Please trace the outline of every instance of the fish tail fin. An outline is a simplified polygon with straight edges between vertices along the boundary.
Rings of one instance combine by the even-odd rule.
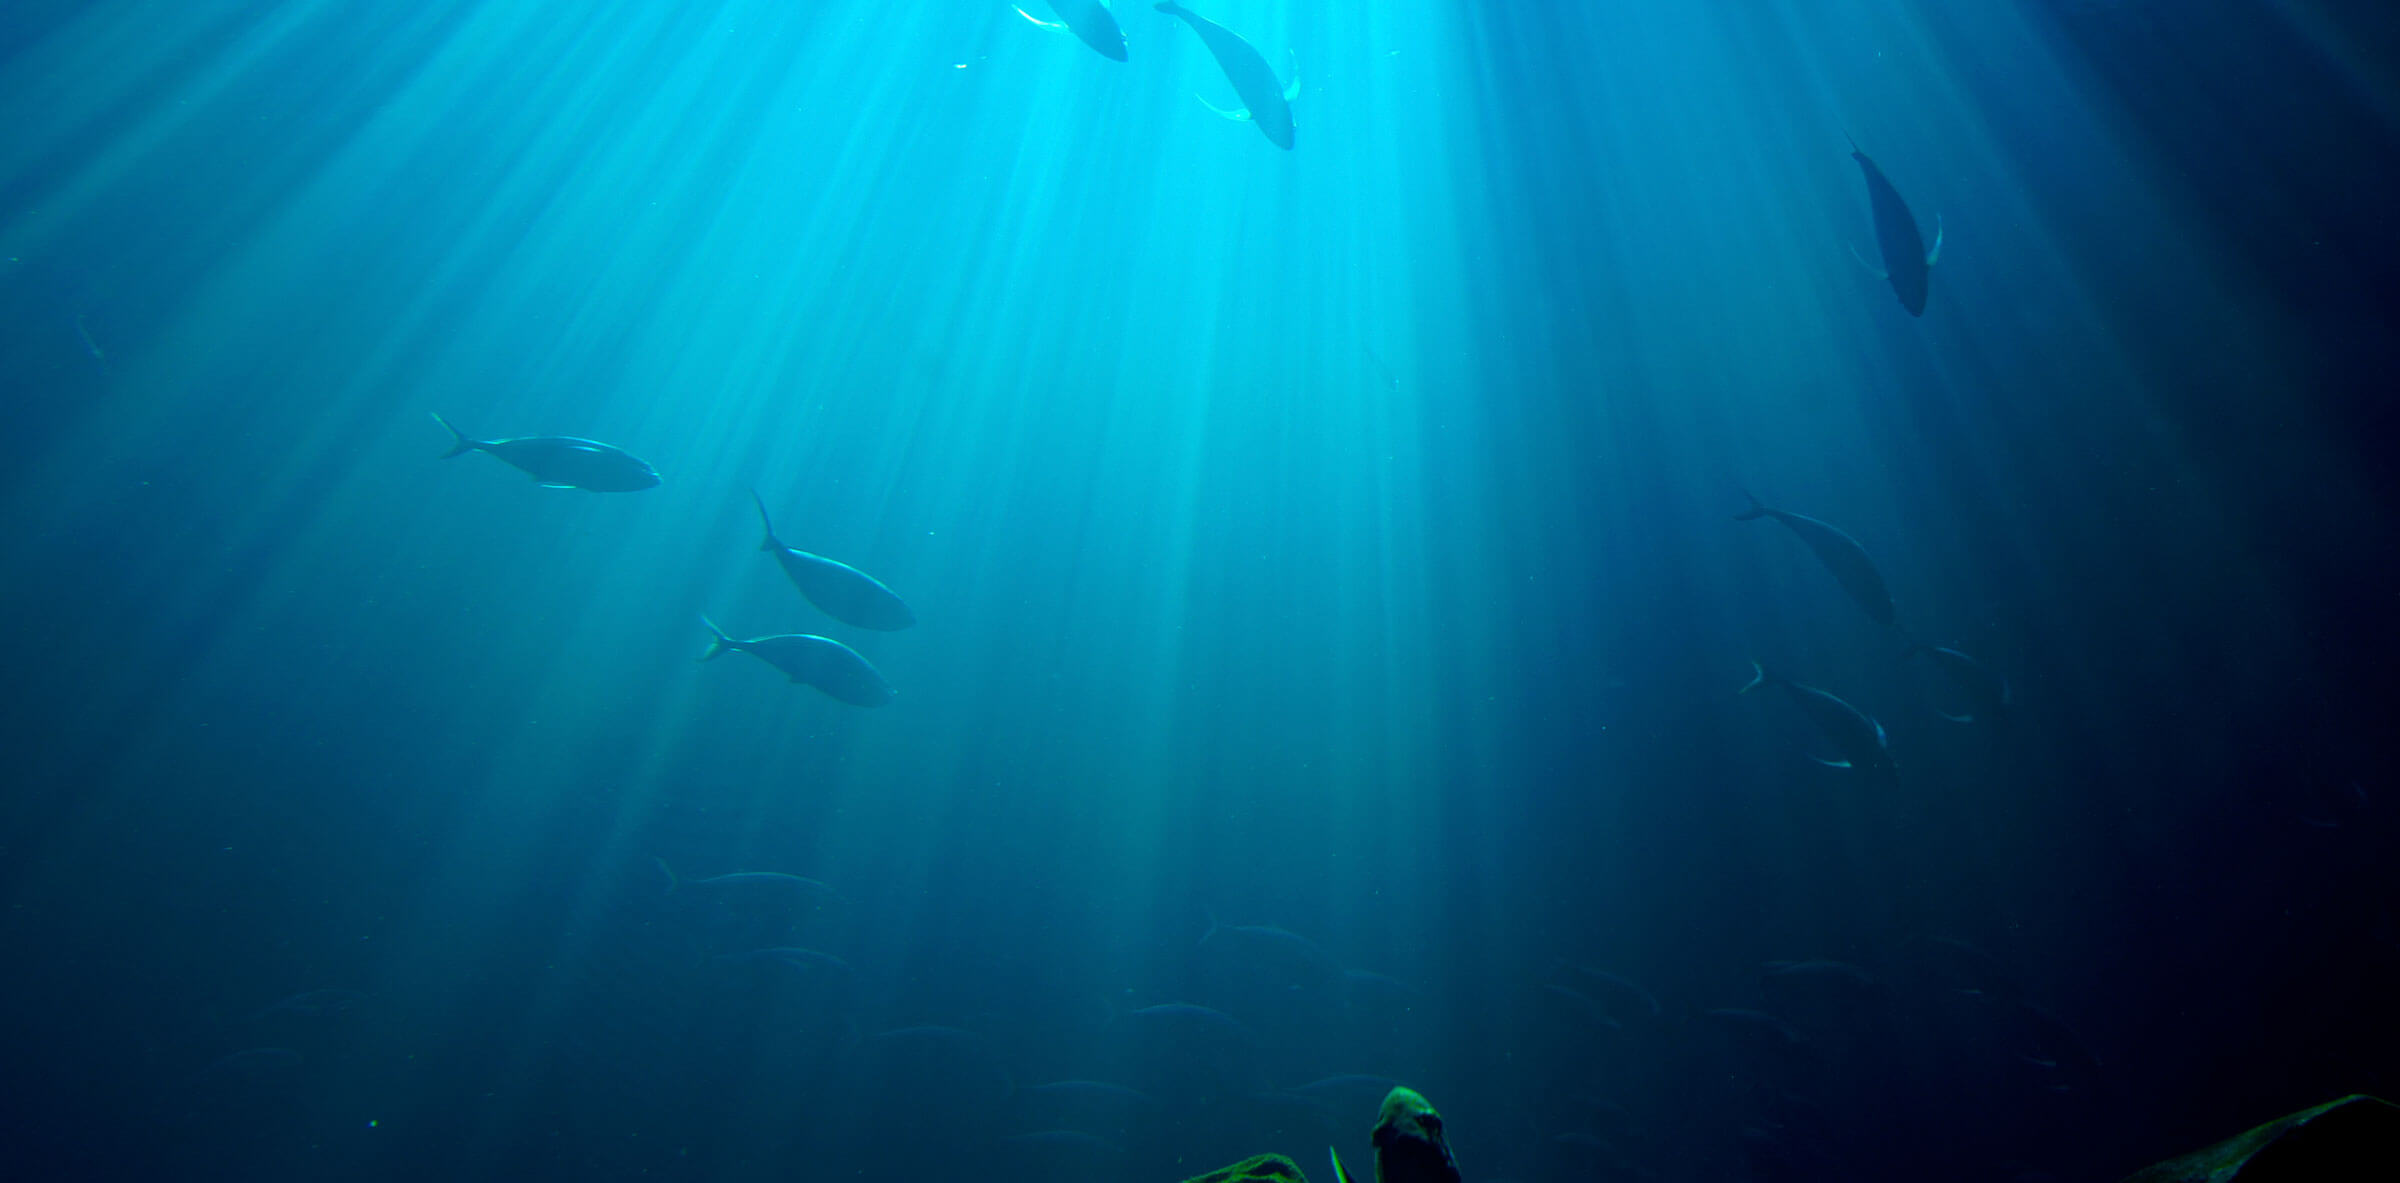
[[[735,640],[720,629],[705,614],[700,617],[713,636],[709,649],[698,660],[704,662],[715,658],[739,644]]]
[[[761,520],[764,536],[759,549],[766,552],[773,552],[783,549],[782,545],[776,535],[767,509],[762,498],[754,488],[751,492]]]
[[[1753,658],[1754,678],[1738,690],[1736,694],[1745,694],[1754,689],[1767,684],[1771,679],[1761,663]]]
[[[1929,267],[1935,266],[1939,260],[1945,235],[1945,230],[1941,216],[1937,211],[1937,231],[1935,240],[1925,257],[1925,264]]]
[[[454,441],[453,446],[440,457],[444,459],[452,458],[483,447],[483,442],[466,436],[450,425],[439,413],[428,412],[434,421],[452,434]]]
[[[1753,520],[1768,515],[1770,511],[1752,494],[1743,489],[1743,494],[1750,504],[1750,509],[1734,515],[1734,520],[1741,521]]]

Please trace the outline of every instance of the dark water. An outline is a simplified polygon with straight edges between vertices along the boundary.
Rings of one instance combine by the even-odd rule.
[[[0,12],[0,510],[8,708],[0,716],[1,1138],[13,1178],[1175,1179],[1260,1151],[1358,1160],[1386,1079],[1441,1105],[1469,1180],[2109,1179],[2275,1114],[2392,1080],[2400,948],[2391,856],[2393,291],[2398,38],[2370,3],[1208,5],[1300,90],[1294,151],[1202,109],[1239,101],[1188,29],[1127,3],[1124,65],[991,4],[102,3]],[[631,494],[544,490],[489,455],[453,458],[432,411],[474,434],[604,439],[658,467],[661,485]],[[822,633],[855,648],[898,693],[888,707],[849,707],[738,653],[702,665],[704,612],[736,634]],[[1849,134],[1945,242],[1922,319],[1847,255],[1876,236]],[[869,572],[908,602],[913,628],[863,630],[813,608],[760,552],[752,488],[788,543]],[[1754,659],[1871,713],[1889,734],[1890,776],[1813,764],[1836,748],[1783,693],[1736,695]],[[1783,524],[1732,520],[1748,492],[1854,535],[1888,584],[1898,623],[1876,624]],[[1972,700],[1909,641],[1968,652],[2012,685],[2004,718],[1952,724]]]

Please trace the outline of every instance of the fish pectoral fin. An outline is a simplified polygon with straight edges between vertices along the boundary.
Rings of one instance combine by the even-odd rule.
[[[1941,217],[1937,212],[1937,233],[1934,243],[1925,256],[1925,263],[1929,268],[1937,264],[1941,253],[1945,232]]]
[[[1889,280],[1889,275],[1888,271],[1870,262],[1856,249],[1855,244],[1846,244],[1854,258],[1858,261],[1860,265],[1880,279]]]
[[[1292,69],[1291,79],[1286,85],[1283,92],[1284,99],[1288,102],[1298,98],[1301,88],[1301,80],[1297,65],[1296,53],[1287,50],[1287,55],[1291,61]]]
[[[1251,121],[1253,117],[1249,110],[1243,108],[1223,109],[1211,104],[1203,97],[1195,94],[1195,99],[1212,112],[1224,118],[1235,121],[1246,122]]]
[[[1012,6],[1012,9],[1027,21],[1037,26],[1054,31],[1066,31],[1068,26],[1063,22],[1044,21],[1034,16],[1021,7]]]
[[[550,489],[574,489],[579,487],[571,484],[543,481],[536,478],[538,487]]]
[[[1847,760],[1827,760],[1822,758],[1810,757],[1816,762],[1829,768],[1844,769],[1849,769],[1853,767],[1852,763]]]
[[[1334,1175],[1335,1183],[1351,1183],[1351,1178],[1341,1161],[1335,1148],[1329,1146],[1328,1151]]]

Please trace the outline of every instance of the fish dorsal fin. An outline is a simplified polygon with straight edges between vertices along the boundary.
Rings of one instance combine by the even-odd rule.
[[[1339,1157],[1338,1150],[1329,1146],[1328,1151],[1331,1162],[1335,1183],[1352,1183],[1351,1178]]]
[[[1253,119],[1251,112],[1244,108],[1224,109],[1211,104],[1203,97],[1195,94],[1195,99],[1212,112],[1226,119],[1241,122],[1247,122]]]
[[[1936,265],[1941,254],[1945,232],[1940,214],[1937,211],[1937,232],[1935,240],[1925,257],[1925,262],[1928,267]]]
[[[1067,25],[1063,22],[1044,21],[1034,16],[1021,7],[1012,6],[1013,10],[1027,21],[1037,26],[1054,31],[1067,31]]]
[[[1870,262],[1859,252],[1854,244],[1846,244],[1854,258],[1863,267],[1879,279],[1888,280],[1890,275],[1886,270]]]

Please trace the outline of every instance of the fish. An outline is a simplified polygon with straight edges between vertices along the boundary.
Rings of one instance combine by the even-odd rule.
[[[1461,1173],[1447,1144],[1442,1117],[1420,1093],[1405,1087],[1394,1087],[1384,1098],[1370,1139],[1376,1150],[1376,1183],[1461,1183]],[[1352,1178],[1333,1147],[1328,1149],[1336,1183],[1352,1183]]]
[[[681,879],[667,862],[654,856],[652,861],[668,881],[667,892],[671,894],[679,887],[757,886],[786,888],[802,892],[831,894],[834,890],[821,880],[779,871],[737,871],[689,881]]]
[[[810,948],[788,946],[761,948],[739,953],[722,954],[717,957],[718,962],[757,965],[782,965],[798,970],[825,970],[844,975],[852,975],[856,972],[851,964],[839,956]]]
[[[2019,1059],[2040,1068],[2055,1071],[2086,1083],[2100,1072],[2103,1062],[2077,1032],[2052,1011],[2028,1001],[2018,1003],[2018,1016],[2023,1033]]]
[[[1001,1141],[1021,1148],[1115,1155],[1124,1153],[1124,1148],[1116,1142],[1086,1131],[1067,1129],[1050,1129],[1002,1136]]]
[[[1702,1015],[1718,1024],[1737,1043],[1746,1049],[1789,1061],[1806,1061],[1816,1058],[1816,1050],[1798,1030],[1778,1016],[1759,1010],[1740,1008],[1720,1008],[1705,1011]]]
[[[2371,805],[2371,798],[2360,782],[2351,781],[2345,787],[2337,789],[2324,782],[2317,782],[2311,792],[2315,804],[2296,815],[2305,825],[2320,829],[2340,829],[2349,821],[2365,816]]]
[[[1021,7],[1015,7],[1015,11],[1026,20],[1044,28],[1067,31],[1104,57],[1120,62],[1128,61],[1125,35],[1115,20],[1106,0],[1049,0],[1050,7],[1060,19],[1054,22],[1042,21]]]
[[[1566,969],[1604,987],[1617,997],[1637,1003],[1652,1018],[1661,1017],[1663,1008],[1655,995],[1639,983],[1620,974],[1561,961],[1561,965]]]
[[[1777,983],[1796,984],[1807,982],[1822,982],[1841,988],[1860,991],[1876,991],[1880,986],[1871,974],[1857,965],[1832,959],[1772,960],[1763,964],[1761,970],[1762,986]]]
[[[1340,976],[1341,969],[1337,961],[1321,947],[1306,937],[1272,925],[1219,925],[1212,912],[1208,917],[1209,926],[1196,947],[1214,957],[1222,957],[1290,986],[1320,986]]]
[[[271,1077],[282,1077],[300,1065],[304,1058],[300,1052],[282,1047],[255,1047],[236,1051],[213,1060],[190,1077],[187,1083],[219,1087]]]
[[[1925,248],[1918,224],[1900,194],[1872,159],[1859,150],[1853,139],[1851,157],[1860,164],[1867,186],[1883,268],[1869,267],[1890,283],[1901,303],[1912,316],[1922,316],[1928,298],[1930,271],[1939,259],[1944,234],[1937,214],[1937,238],[1930,249]]]
[[[778,539],[762,497],[752,490],[765,534],[759,549],[773,555],[792,583],[814,606],[844,624],[881,631],[897,631],[914,625],[916,616],[892,590],[878,580],[843,563],[790,547]]]
[[[576,489],[597,492],[635,492],[660,485],[660,477],[649,464],[612,445],[575,437],[545,436],[480,441],[462,434],[437,413],[431,417],[454,437],[454,446],[441,457],[445,459],[480,450],[527,473],[543,488]]]
[[[1345,1108],[1344,1102],[1356,1101],[1362,1104],[1370,1097],[1382,1097],[1399,1084],[1396,1080],[1378,1075],[1352,1073],[1325,1077],[1283,1090],[1283,1094],[1330,1111]]]
[[[92,336],[86,324],[87,313],[79,313],[74,319],[74,328],[79,341],[86,355],[106,374],[107,368],[107,358],[105,353]]]
[[[1125,1012],[1126,1017],[1167,1030],[1179,1029],[1216,1038],[1228,1038],[1244,1042],[1252,1040],[1248,1028],[1226,1013],[1198,1004],[1186,1002],[1168,1002],[1138,1008]]]
[[[891,702],[896,694],[871,664],[853,650],[830,638],[807,634],[789,634],[740,639],[727,635],[705,617],[701,618],[714,636],[710,648],[699,660],[708,661],[727,651],[747,652],[768,663],[796,683],[811,685],[841,702],[860,707],[880,707]]]
[[[1805,543],[1843,588],[1877,624],[1891,625],[1896,617],[1896,610],[1883,578],[1861,543],[1845,532],[1820,520],[1767,507],[1747,491],[1743,492],[1752,508],[1733,516],[1737,522],[1767,517],[1782,523]]]
[[[1077,1079],[1067,1079],[1028,1086],[1022,1091],[1031,1096],[1051,1098],[1069,1102],[1091,1100],[1147,1107],[1158,1106],[1156,1098],[1125,1085],[1104,1081]]]
[[[1609,1008],[1599,1001],[1573,988],[1554,983],[1544,983],[1542,989],[1547,995],[1563,1000],[1566,1009],[1576,1018],[1592,1027],[1608,1030],[1621,1030],[1624,1025],[1611,1015]]]
[[[2020,998],[2025,990],[2019,977],[1994,955],[1963,939],[1945,936],[1931,936],[1920,940],[1918,947],[1924,967],[1957,994],[1986,1001],[2005,1001]]]
[[[2013,689],[2004,676],[1970,656],[1955,649],[1912,644],[1902,657],[1923,653],[1970,699],[1970,710],[1957,714],[1936,710],[1944,719],[1961,724],[1994,721],[2013,708]]]
[[[1831,767],[1855,770],[1881,779],[1890,780],[1895,771],[1888,752],[1888,738],[1882,726],[1875,719],[1826,691],[1770,675],[1759,662],[1753,661],[1755,676],[1738,694],[1767,685],[1781,686],[1802,711],[1834,743],[1844,759],[1817,761]]]
[[[244,1022],[256,1022],[277,1016],[288,1016],[307,1019],[320,1019],[346,1014],[356,1009],[370,997],[364,992],[342,989],[313,989],[290,995],[247,1016]]]
[[[1351,1000],[1360,1001],[1377,997],[1404,1002],[1411,1001],[1422,996],[1422,992],[1414,985],[1388,974],[1360,969],[1346,969],[1341,972],[1343,987]]]
[[[1163,0],[1153,5],[1158,11],[1181,19],[1190,26],[1210,52],[1246,107],[1230,110],[1220,109],[1201,101],[1219,115],[1232,120],[1252,122],[1275,145],[1287,151],[1294,147],[1295,133],[1290,101],[1298,96],[1300,84],[1296,74],[1288,86],[1279,80],[1267,60],[1243,38],[1187,9],[1175,0]]]

